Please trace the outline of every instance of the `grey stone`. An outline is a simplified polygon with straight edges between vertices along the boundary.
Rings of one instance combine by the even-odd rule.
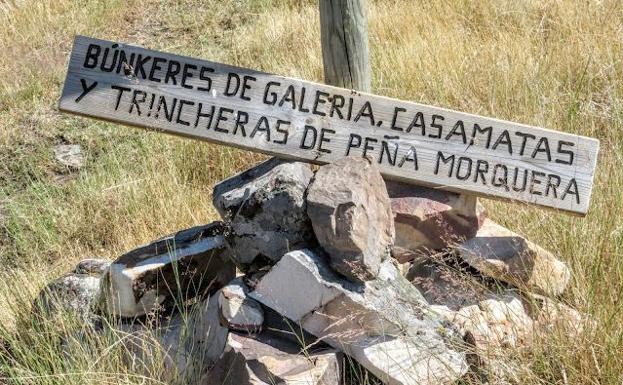
[[[231,330],[250,333],[258,333],[262,330],[262,326],[264,321],[264,313],[261,305],[256,301],[248,297],[248,289],[241,278],[236,278],[221,289],[218,299],[218,303],[222,323],[226,325]]]
[[[156,360],[164,365],[164,375],[169,377],[160,379],[167,382],[175,380],[183,383],[196,384],[219,359],[223,353],[227,339],[228,329],[220,325],[217,299],[219,291],[208,299],[200,302],[189,309],[186,314],[177,314],[169,319],[162,319],[155,325],[136,322],[129,324],[119,324],[113,332],[121,335],[121,342],[125,348],[127,362],[131,365],[135,363],[147,368]]]
[[[70,168],[75,169],[83,168],[85,159],[80,145],[70,144],[64,144],[62,145],[58,145],[54,147],[54,155],[56,160],[63,165]]]
[[[39,317],[52,318],[63,317],[64,314],[71,314],[81,319],[86,320],[92,318],[95,308],[100,296],[100,278],[82,274],[70,273],[49,283],[39,294],[34,304],[33,309],[34,315]]]
[[[79,274],[86,274],[96,276],[101,276],[106,273],[112,262],[108,260],[104,259],[84,259],[77,264],[74,270],[74,273]]]
[[[316,350],[301,346],[265,332],[255,336],[247,336],[234,333],[229,334],[224,354],[200,384],[205,385],[270,385],[274,384],[287,385],[338,385],[342,384],[340,377],[340,365],[341,361],[339,353],[334,350]]]
[[[391,181],[385,181],[390,199],[396,234],[395,244],[392,254],[399,262],[403,263],[437,250],[444,250],[468,239],[473,238],[484,221],[486,215],[484,209],[475,196],[462,195],[426,187],[407,184]]]
[[[298,250],[286,254],[259,282],[250,296],[295,322],[300,323],[301,327],[335,348],[343,350],[380,379],[391,385],[420,383],[425,384],[445,384],[460,378],[467,370],[465,356],[457,347],[462,343],[458,335],[439,315],[432,311],[420,293],[401,275],[390,258],[381,264],[377,278],[363,283],[354,283],[338,277],[322,256],[309,250]],[[296,283],[296,290],[292,290],[292,283]]]
[[[463,243],[457,247],[457,251],[461,258],[484,275],[509,283],[523,289],[546,295],[560,295],[570,282],[570,271],[565,263],[556,258],[553,254],[519,235],[492,221],[487,219],[475,237]]]
[[[123,317],[134,317],[143,315],[162,308],[170,308],[177,302],[183,303],[196,297],[215,292],[235,277],[235,266],[230,262],[224,236],[226,229],[222,223],[216,222],[205,226],[199,226],[184,230],[134,250],[125,254],[112,263],[104,277],[102,288],[101,310],[108,314]]]
[[[389,198],[382,178],[377,166],[367,159],[358,157],[345,157],[334,163],[322,166],[317,172],[309,188],[307,197],[308,207],[307,211],[312,223],[314,231],[319,243],[330,257],[331,267],[353,281],[363,281],[372,279],[377,275],[381,263],[388,254],[393,244],[394,231]]]
[[[224,220],[232,225],[232,233],[227,239],[232,251],[233,257],[239,267],[245,270],[257,257],[261,263],[278,261],[281,256],[291,250],[308,246],[313,240],[313,234],[306,213],[305,193],[313,174],[308,164],[273,158],[240,174],[221,182],[214,187],[213,196],[214,205]],[[268,261],[260,261],[263,257]]]

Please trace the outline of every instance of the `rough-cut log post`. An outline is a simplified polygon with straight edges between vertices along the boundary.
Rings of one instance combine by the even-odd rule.
[[[366,11],[366,0],[320,0],[321,44],[322,48],[325,84],[367,92],[371,92],[371,72],[369,58],[368,33]],[[462,202],[461,212],[470,216],[476,216],[478,208],[477,204],[478,199],[475,195],[461,194]]]
[[[371,92],[371,76],[369,58],[367,21],[366,16],[366,0],[320,0],[321,43],[322,47],[325,83],[335,86],[367,92]]]

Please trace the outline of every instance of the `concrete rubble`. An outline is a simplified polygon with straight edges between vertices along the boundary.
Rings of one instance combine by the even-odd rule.
[[[426,302],[416,289],[399,273],[390,259],[381,265],[378,278],[361,284],[355,284],[340,278],[332,271],[323,256],[310,250],[298,250],[286,254],[269,273],[264,276],[250,296],[294,321],[300,323],[303,328],[337,349],[341,349],[382,380],[390,384],[410,384],[414,383],[441,384],[453,381],[461,377],[468,369],[464,354],[459,351],[460,339],[454,337],[454,331],[446,327],[441,318],[429,310]],[[287,290],[290,281],[297,282],[298,291]],[[307,293],[303,297],[300,292]]]
[[[177,301],[185,302],[199,295],[213,293],[232,279],[235,274],[235,267],[229,260],[228,251],[225,244],[225,234],[226,229],[222,223],[216,222],[211,224],[184,230],[126,253],[113,262],[104,276],[102,285],[101,308],[106,313],[123,317],[137,317],[162,308],[169,308]]]
[[[567,265],[551,253],[487,218],[476,198],[383,180],[374,162],[353,156],[314,169],[307,164],[273,158],[216,185],[212,199],[223,220],[177,232],[135,249],[114,260],[87,259],[43,289],[35,303],[35,316],[52,318],[72,311],[89,324],[100,321],[91,331],[120,333],[129,363],[161,362],[166,368],[165,382],[211,385],[304,384],[319,385],[350,384],[349,372],[367,369],[366,376],[389,385],[417,384],[436,385],[470,382],[475,377],[490,383],[516,383],[520,369],[511,356],[516,349],[529,349],[537,333],[563,333],[579,337],[588,318],[556,298],[567,288],[571,273]]]

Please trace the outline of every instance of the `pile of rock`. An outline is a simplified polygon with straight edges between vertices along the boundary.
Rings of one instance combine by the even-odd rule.
[[[344,384],[343,354],[350,357],[386,384],[450,384],[469,376],[508,376],[508,360],[501,360],[504,348],[529,346],[535,328],[549,327],[566,319],[571,327],[581,322],[578,312],[551,299],[563,291],[571,277],[567,266],[550,253],[488,219],[475,198],[383,180],[375,164],[363,158],[345,158],[314,171],[307,164],[271,159],[214,187],[214,204],[224,221],[185,230],[126,253],[113,262],[90,260],[81,262],[72,273],[51,284],[39,297],[37,308],[52,314],[69,310],[90,321],[98,317],[120,320],[116,326],[129,334],[128,354],[141,357],[155,353],[140,343],[143,334],[157,330],[159,355],[188,382],[204,384]],[[166,320],[154,326],[153,318]]]

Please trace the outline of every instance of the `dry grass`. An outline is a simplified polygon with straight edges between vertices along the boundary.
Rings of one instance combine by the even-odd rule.
[[[132,1],[6,0],[0,3],[0,263],[0,332],[18,352],[12,361],[0,352],[0,371],[10,371],[16,383],[145,383],[144,373],[134,373],[112,359],[92,374],[87,353],[63,360],[49,344],[48,333],[34,336],[23,330],[30,300],[45,281],[60,274],[79,259],[95,255],[109,257],[174,230],[215,219],[210,196],[213,183],[262,158],[254,154],[59,114],[56,106],[73,35],[77,33],[123,41],[316,81],[322,80],[317,8],[313,1],[270,2],[265,0],[197,1],[188,0],[144,2]],[[525,370],[523,384],[623,384],[623,220],[623,169],[623,3],[617,0],[585,1],[566,0],[408,1],[376,0],[369,7],[373,86],[376,93],[597,137],[602,143],[592,207],[587,218],[575,218],[526,206],[485,202],[492,217],[553,251],[572,266],[574,279],[564,299],[595,319],[595,325],[577,339],[555,334],[540,337],[531,353],[517,356]],[[86,168],[75,174],[54,163],[52,146],[62,143],[81,143],[87,156]]]

